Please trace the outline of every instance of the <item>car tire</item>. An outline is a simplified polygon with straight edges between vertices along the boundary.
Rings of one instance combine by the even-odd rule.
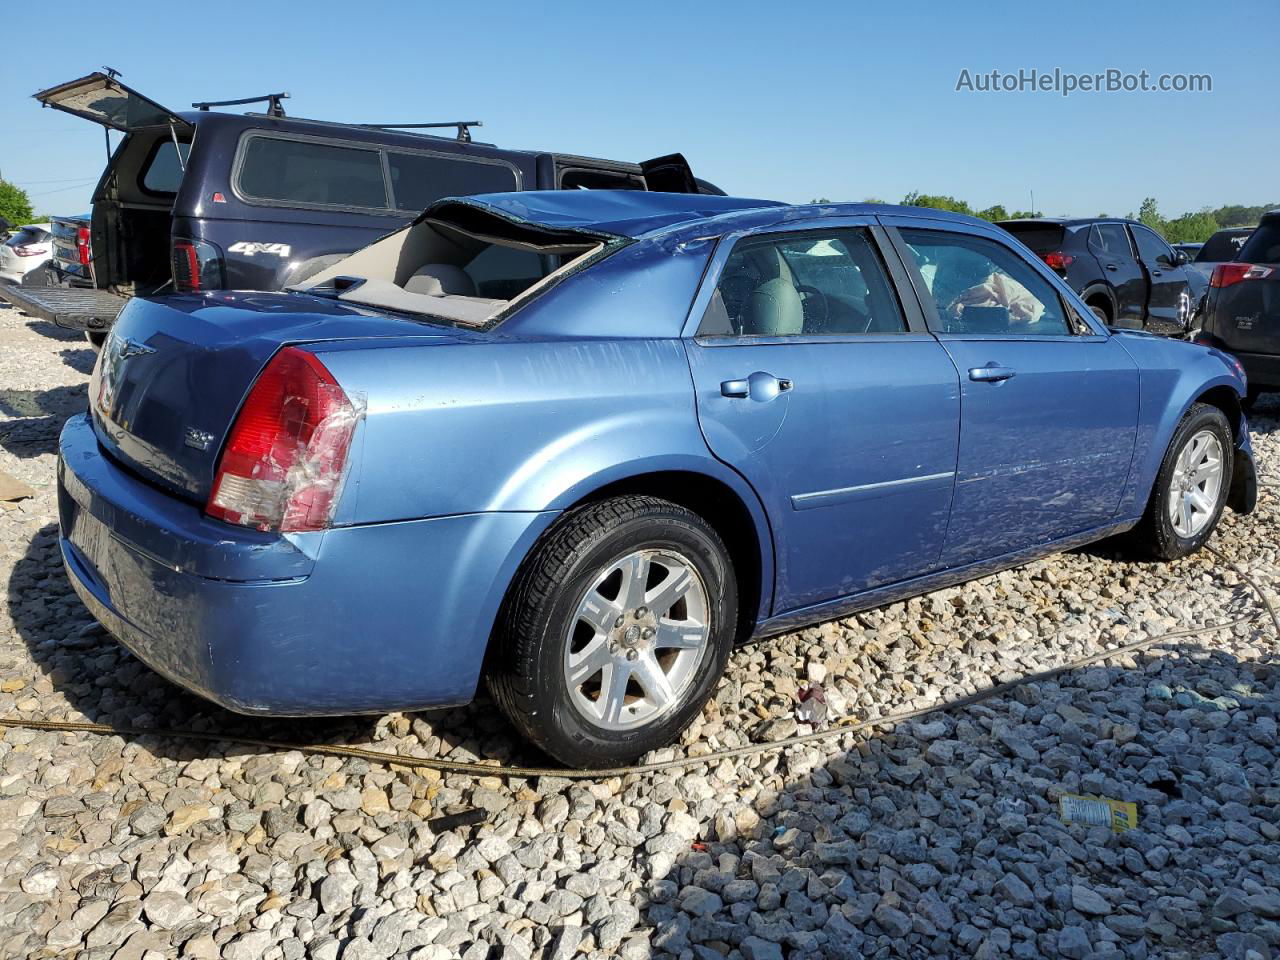
[[[1107,310],[1103,307],[1094,303],[1086,304],[1094,316],[1104,327],[1109,325],[1111,321]]]
[[[1158,473],[1144,517],[1133,533],[1141,552],[1158,559],[1174,560],[1195,552],[1208,540],[1219,522],[1231,487],[1234,448],[1230,424],[1221,409],[1198,402],[1192,406],[1175,431]],[[1193,506],[1195,500],[1202,501],[1203,508]],[[1209,465],[1215,458],[1217,462],[1216,470]]]
[[[737,628],[737,587],[732,563],[722,539],[705,520],[684,507],[651,496],[626,496],[599,501],[569,512],[544,536],[522,568],[503,606],[485,674],[497,703],[526,738],[567,766],[586,768],[621,765],[672,742],[696,716],[723,674]]]

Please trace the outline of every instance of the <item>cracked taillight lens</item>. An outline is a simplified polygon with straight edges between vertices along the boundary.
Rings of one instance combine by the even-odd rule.
[[[322,530],[330,525],[359,411],[317,356],[292,346],[277,353],[259,376],[234,423],[224,448],[206,508],[208,516],[257,529],[290,532]]]

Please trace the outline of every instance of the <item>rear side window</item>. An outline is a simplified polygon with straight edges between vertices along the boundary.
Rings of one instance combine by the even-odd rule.
[[[428,154],[387,152],[395,207],[400,210],[420,212],[437,200],[446,197],[518,190],[520,185],[516,171],[506,164]]]
[[[142,176],[141,185],[148,193],[175,194],[180,186],[183,177],[185,162],[190,150],[190,143],[180,143],[176,148],[173,140],[160,140],[152,151],[149,161]]]
[[[384,208],[388,206],[379,151],[317,142],[256,136],[249,139],[243,152],[237,182],[240,193],[252,199],[310,205],[319,204],[349,207]]]
[[[1095,251],[1109,256],[1131,258],[1132,250],[1123,225],[1115,223],[1103,223],[1093,225],[1090,233],[1089,244]]]
[[[1064,336],[1070,333],[1060,297],[1048,281],[1008,247],[982,237],[950,232],[904,229],[900,233],[912,253],[927,288],[935,303],[941,332],[951,334],[1041,336]]]
[[[807,336],[903,333],[907,327],[875,247],[864,229],[750,237],[738,242],[728,257],[699,330],[700,336]]]
[[[1280,263],[1280,219],[1268,219],[1259,226],[1244,244],[1236,258],[1242,262],[1269,264]]]

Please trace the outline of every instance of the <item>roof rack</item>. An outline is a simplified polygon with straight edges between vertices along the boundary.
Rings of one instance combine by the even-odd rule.
[[[468,143],[472,142],[470,127],[478,127],[484,124],[480,121],[452,121],[448,122],[418,123],[357,124],[358,126],[376,129],[421,129],[457,127],[457,141]]]
[[[218,101],[193,102],[191,106],[201,111],[208,112],[212,107],[235,106],[264,102],[268,104],[267,115],[273,117],[286,117],[281,101],[290,98],[289,92],[277,92],[255,97]]]

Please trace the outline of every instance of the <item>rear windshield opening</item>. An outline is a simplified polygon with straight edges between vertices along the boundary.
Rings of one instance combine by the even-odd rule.
[[[1269,264],[1280,263],[1280,217],[1266,220],[1253,232],[1234,258],[1240,261],[1251,263]]]
[[[489,220],[486,232],[461,228],[458,223],[426,218],[354,253],[294,288],[358,304],[412,313],[454,324],[475,327],[486,326],[517,301],[524,300],[603,248],[594,238],[548,235],[538,237],[514,227],[515,236],[493,235],[505,225]]]

